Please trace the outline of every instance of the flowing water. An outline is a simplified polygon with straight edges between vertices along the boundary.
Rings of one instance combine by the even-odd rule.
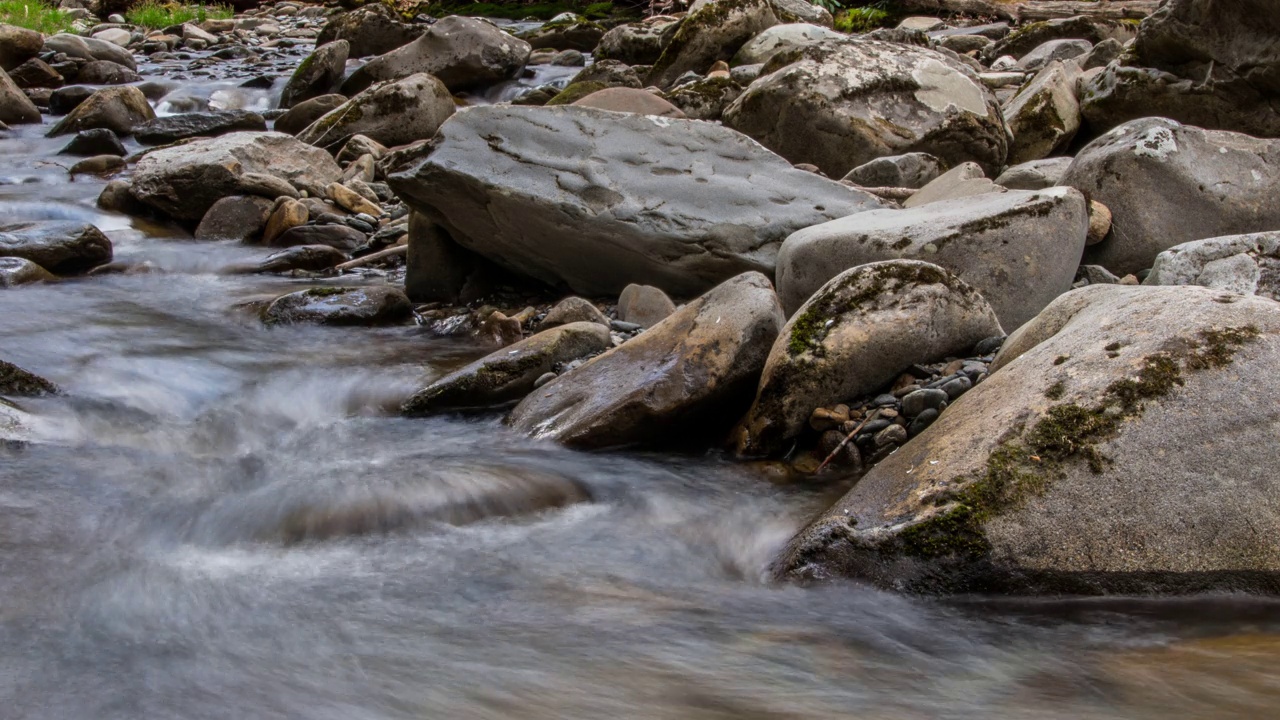
[[[219,274],[219,268],[265,256],[259,248],[194,241],[178,230],[99,212],[93,205],[101,180],[68,181],[55,153],[65,140],[43,140],[39,128],[21,128],[0,139],[0,220],[79,217],[98,223],[114,240],[118,259],[153,270],[0,291],[0,356],[58,382],[64,394],[20,403],[33,417],[31,442],[0,447],[0,718],[16,719],[716,718],[1274,718],[1280,694],[1280,605],[1261,599],[1022,601],[918,599],[848,584],[804,588],[767,582],[768,559],[836,491],[774,486],[756,472],[714,456],[576,452],[515,437],[493,417],[402,420],[392,410],[419,382],[486,351],[473,341],[434,338],[418,327],[379,329],[264,328],[245,305],[298,287],[288,279]],[[167,112],[207,102],[269,107],[272,91],[242,91],[224,80],[182,81],[159,106]]]

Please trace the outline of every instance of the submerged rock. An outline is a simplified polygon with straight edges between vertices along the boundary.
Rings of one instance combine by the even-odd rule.
[[[26,259],[54,273],[62,275],[82,273],[96,266],[110,262],[113,254],[112,242],[95,226],[87,223],[72,221],[31,221],[15,223],[0,224],[0,257],[13,257]]]
[[[202,137],[214,137],[241,131],[252,131],[265,132],[267,128],[264,118],[258,113],[241,110],[224,110],[207,112],[186,113],[158,118],[136,125],[133,129],[134,138],[142,144],[157,145],[173,143],[181,140]]]
[[[413,306],[400,289],[386,286],[338,287],[329,286],[313,288],[285,295],[274,300],[263,313],[263,320],[267,325],[310,324],[337,326],[374,326],[400,323],[412,316]]]
[[[53,383],[6,361],[0,360],[0,395],[11,396],[36,396],[56,393],[59,389]]]
[[[40,282],[48,282],[55,281],[56,277],[37,264],[24,258],[16,257],[0,257],[0,288],[10,288]]]

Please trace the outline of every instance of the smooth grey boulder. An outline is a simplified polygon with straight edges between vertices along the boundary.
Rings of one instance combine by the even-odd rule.
[[[386,5],[372,4],[333,17],[324,26],[316,39],[317,47],[338,41],[346,41],[349,45],[349,57],[358,58],[382,55],[408,44],[422,35],[428,29],[427,25],[402,22]]]
[[[441,126],[428,154],[390,174],[388,184],[409,206],[445,228],[455,242],[513,271],[589,296],[617,294],[630,283],[652,284],[676,296],[693,296],[749,269],[772,274],[778,244],[795,229],[887,205],[878,198],[795,168],[742,135],[711,123],[616,113],[576,106],[545,108],[487,106],[461,110]]]
[[[95,226],[85,222],[55,220],[51,221],[35,221],[0,224],[0,257],[10,257],[26,259],[51,272],[61,275],[78,274],[111,261],[113,253],[112,242]]]
[[[243,110],[222,110],[217,111],[185,113],[157,118],[134,126],[133,135],[138,142],[148,145],[162,145],[199,137],[214,137],[240,131],[266,132],[266,122],[261,114]]]
[[[1019,60],[1016,67],[1021,70],[1028,72],[1036,72],[1053,62],[1080,58],[1088,54],[1093,48],[1093,44],[1086,40],[1074,39],[1060,39],[1046,42],[1033,50]]]
[[[1147,118],[1123,124],[1089,144],[1079,152],[1061,182],[1081,190],[1107,207],[1114,215],[1110,232],[1102,242],[1089,248],[1085,256],[1085,263],[1101,265],[1121,276],[1149,268],[1159,252],[1192,240],[1276,229],[1280,227],[1280,205],[1273,200],[1280,191],[1280,141],[1259,139],[1237,133],[1201,129],[1160,118]]]
[[[39,55],[44,44],[44,39],[42,33],[8,24],[0,23],[0,70],[7,71],[13,70],[29,60]]]
[[[1081,113],[1075,90],[1076,83],[1079,76],[1079,66],[1072,62],[1053,61],[1043,67],[1034,78],[1025,84],[1002,109],[1013,138],[1008,155],[1008,163],[1013,165],[1045,158],[1066,148],[1075,136],[1081,125]]]
[[[531,52],[529,44],[506,33],[489,23],[475,18],[449,16],[432,25],[429,30],[411,43],[373,59],[357,70],[342,84],[341,91],[348,96],[357,94],[379,81],[401,79],[420,73],[429,73],[439,79],[452,92],[488,85],[516,77],[523,68]]]
[[[414,393],[402,406],[401,411],[406,415],[421,416],[451,410],[474,409],[499,406],[519,401],[535,390],[535,381],[546,373],[556,371],[572,361],[602,352],[613,346],[609,327],[593,322],[574,322],[548,329],[497,351],[440,378]]]
[[[750,39],[780,22],[772,4],[767,0],[705,0],[695,3],[650,71],[646,84],[666,88],[686,72],[704,73],[717,61],[728,61]]]
[[[875,467],[843,498],[794,539],[775,567],[780,576],[796,578],[853,577],[886,588],[923,593],[1099,594],[1181,594],[1212,591],[1277,591],[1280,574],[1280,505],[1277,501],[1275,428],[1280,421],[1280,385],[1257,381],[1280,372],[1280,303],[1206,288],[1091,285],[1063,296],[1007,339],[987,378],[952,404],[928,429]]]
[[[842,41],[849,37],[824,26],[805,23],[789,23],[768,28],[754,37],[739,49],[731,62],[735,65],[747,65],[765,63],[780,51],[817,44],[824,41]]]
[[[397,81],[380,83],[362,92],[320,118],[296,136],[303,142],[325,148],[337,148],[356,135],[362,135],[385,146],[407,145],[417,140],[430,139],[442,123],[455,112],[456,106],[449,89],[438,79],[428,73],[419,73]]]
[[[620,61],[628,65],[652,65],[660,58],[663,48],[674,35],[680,24],[677,19],[666,16],[656,16],[639,22],[622,24],[611,29],[603,36],[595,49],[594,56],[598,60],[613,60]]]
[[[59,33],[44,39],[44,50],[50,50],[89,62],[101,60],[116,63],[136,72],[137,65],[132,53],[128,50],[107,41],[65,33]]]
[[[770,0],[775,12],[781,22],[791,24],[803,23],[829,28],[834,27],[834,17],[830,11],[820,5],[812,3],[807,0]]]
[[[1010,135],[995,98],[966,65],[940,52],[913,46],[860,38],[779,52],[764,68],[761,74],[724,113],[724,123],[752,137],[794,163],[814,164],[830,177],[842,177],[853,168],[883,156],[927,151],[949,165],[975,160],[990,173],[1005,164]]]
[[[913,364],[924,364],[967,353],[981,340],[1004,334],[994,312],[979,292],[939,266],[914,260],[895,260],[865,264],[844,271],[822,286],[787,322],[771,350],[752,406],[735,431],[735,452],[748,457],[782,454],[805,428],[814,409],[848,401],[883,389]]]
[[[852,169],[843,179],[860,187],[897,187],[918,189],[940,176],[946,169],[941,160],[927,153],[917,152],[877,158]]]
[[[1259,295],[1280,301],[1280,231],[1267,232],[1203,239],[1182,244],[1161,252],[1156,258],[1144,285],[1197,285],[1247,295]]]
[[[41,112],[12,80],[4,70],[0,68],[0,123],[12,125],[41,123]]]
[[[49,131],[48,136],[55,137],[95,128],[107,128],[122,137],[130,135],[135,127],[157,117],[144,94],[135,86],[113,86],[98,90],[78,105]]]
[[[55,282],[56,277],[37,264],[25,258],[15,257],[0,257],[0,288],[11,288],[39,282]]]
[[[625,287],[619,297],[617,308],[617,313],[620,320],[649,328],[664,320],[676,310],[675,303],[660,289],[652,286],[632,284]]]
[[[911,210],[880,210],[822,224],[796,232],[785,241],[778,256],[777,277],[780,300],[789,317],[832,278],[847,269],[872,262],[902,258],[928,261],[943,267],[983,294],[1006,329],[1014,329],[1034,316],[1057,296],[1070,290],[1085,244],[1088,227],[1087,203],[1081,194],[1070,188],[1060,187],[1036,192],[1013,191],[942,201]]]
[[[330,93],[342,81],[351,45],[346,40],[337,40],[320,46],[298,66],[283,89],[279,103],[281,109],[290,109],[302,102]]]
[[[784,319],[769,279],[759,273],[748,272],[722,283],[649,330],[545,384],[515,407],[506,421],[516,430],[536,438],[553,440],[573,447],[592,448],[637,445],[672,445],[724,431],[745,405]]]
[[[314,197],[326,197],[325,188],[340,179],[343,171],[325,151],[300,142],[292,136],[274,132],[256,133],[241,132],[152,151],[139,160],[135,167],[131,192],[137,200],[176,219],[196,221],[201,219],[217,200],[232,195],[253,194],[242,176],[251,175],[266,176],[306,191]]]
[[[374,326],[396,324],[407,320],[412,316],[413,306],[403,292],[396,288],[386,286],[334,287],[326,286],[291,293],[275,299],[263,312],[263,322],[268,325],[313,324],[331,326]]]
[[[1062,179],[1074,159],[1070,157],[1057,157],[1030,161],[1008,167],[995,179],[995,183],[1008,189],[1029,190],[1039,190],[1063,184]]]

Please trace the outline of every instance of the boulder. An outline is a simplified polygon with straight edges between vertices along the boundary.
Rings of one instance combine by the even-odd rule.
[[[1038,190],[1063,184],[1062,179],[1073,160],[1071,157],[1058,157],[1030,161],[1009,167],[994,180],[996,184],[1009,189]]]
[[[420,37],[429,27],[424,24],[415,24],[403,22],[386,6],[379,4],[371,4],[350,12],[339,14],[328,21],[316,39],[317,47],[339,41],[348,42],[350,58],[360,58],[383,55],[404,46]]]
[[[831,406],[876,392],[889,384],[911,366],[967,354],[979,341],[1003,334],[999,321],[985,299],[976,290],[940,266],[913,260],[895,260],[861,265],[842,272],[820,288],[788,321],[770,351],[753,405],[735,431],[734,447],[741,456],[778,455],[805,429],[814,408]]]
[[[863,187],[882,187],[921,188],[942,174],[946,169],[944,163],[933,155],[921,152],[877,158],[852,169],[842,180]]]
[[[1009,150],[1008,163],[1015,164],[1038,160],[1065,149],[1075,136],[1081,125],[1080,107],[1075,94],[1075,86],[1078,75],[1078,65],[1054,61],[1045,66],[1033,79],[1024,85],[1004,107],[1003,113],[1013,137]]]
[[[647,285],[631,284],[626,287],[619,296],[617,313],[620,320],[647,328],[654,326],[675,312],[676,307],[672,301],[661,289]]]
[[[667,87],[689,70],[702,75],[715,61],[728,61],[748,40],[780,22],[769,0],[704,0],[695,4],[657,60],[649,74],[646,84]]]
[[[266,222],[262,238],[264,244],[270,245],[285,232],[293,228],[305,225],[310,218],[308,206],[298,200],[286,197],[282,197],[276,200]]]
[[[156,115],[143,93],[136,86],[114,86],[98,90],[77,106],[50,130],[48,136],[53,137],[74,133],[93,128],[108,128],[121,137],[130,135],[134,127],[148,121],[156,119]]]
[[[263,197],[246,195],[234,195],[218,199],[204,215],[194,233],[195,240],[233,240],[248,243],[260,240],[273,206],[273,202]]]
[[[273,127],[274,131],[296,135],[328,113],[347,102],[348,97],[337,93],[324,95],[308,100],[303,101],[294,106],[283,115],[276,119]]]
[[[673,18],[664,16],[657,16],[644,21],[620,25],[606,32],[596,47],[594,54],[596,60],[615,60],[630,65],[652,65],[660,58],[663,49],[674,35],[681,22]]]
[[[832,278],[849,268],[877,261],[903,259],[927,260],[952,272],[984,295],[1005,328],[1014,329],[1034,316],[1058,295],[1069,291],[1084,248],[1088,226],[1087,205],[1083,196],[1073,189],[1061,187],[1036,192],[1014,191],[937,202],[916,209],[875,211],[829,222],[796,232],[785,241],[778,256],[777,279],[781,303],[790,316]]]
[[[127,152],[119,138],[111,130],[103,128],[98,128],[80,132],[65,146],[59,151],[59,155],[70,155],[84,157],[106,155],[125,156]]]
[[[12,25],[0,23],[0,70],[9,71],[40,54],[44,44],[44,39],[41,33]]]
[[[50,220],[0,224],[0,257],[12,257],[26,259],[51,272],[63,275],[82,273],[94,267],[111,261],[113,252],[111,241],[96,227],[88,223],[73,221]]]
[[[37,264],[24,258],[16,257],[0,257],[0,288],[10,288],[40,282],[54,282],[57,278]]]
[[[12,125],[41,123],[40,111],[25,94],[21,91],[4,70],[0,70],[0,122]]]
[[[320,46],[298,66],[283,89],[279,104],[279,108],[290,109],[302,102],[330,93],[343,79],[350,46],[346,40],[337,40]]]
[[[347,225],[334,225],[307,225],[290,228],[273,240],[269,245],[278,247],[325,245],[349,253],[367,242],[367,235]]]
[[[777,244],[795,229],[885,205],[879,198],[797,169],[738,133],[710,123],[615,113],[580,107],[537,108],[488,106],[461,110],[441,127],[429,155],[391,174],[387,183],[409,206],[446,228],[454,241],[514,271],[588,296],[616,294],[632,282],[655,285],[677,296],[694,295],[749,269],[772,273]]]
[[[127,47],[134,35],[128,30],[123,28],[108,28],[91,34],[93,38],[106,41],[121,47]]]
[[[598,82],[607,87],[623,87],[640,89],[643,85],[635,69],[625,64],[615,60],[599,60],[579,72],[571,79],[570,84],[585,82]]]
[[[985,380],[954,402],[927,430],[867,473],[849,493],[794,539],[775,567],[785,577],[853,577],[887,588],[926,593],[1137,594],[1259,590],[1274,593],[1280,565],[1280,515],[1271,467],[1276,464],[1275,428],[1280,421],[1280,387],[1262,380],[1280,370],[1280,303],[1206,288],[1092,285],[1063,296],[1008,339]]]
[[[724,113],[724,123],[752,137],[794,163],[814,164],[830,177],[842,177],[853,168],[882,156],[926,151],[950,165],[973,160],[990,172],[1004,165],[1010,137],[996,100],[968,67],[947,55],[925,48],[864,39],[853,39],[840,43],[828,43],[779,53],[766,65],[761,74]]]
[[[1205,239],[1182,244],[1161,252],[1156,258],[1150,273],[1144,281],[1143,285],[1197,285],[1247,295],[1259,295],[1280,301],[1280,231],[1267,232]]]
[[[93,95],[95,89],[83,86],[65,86],[53,91],[49,99],[49,112],[54,115],[65,115],[71,112],[80,104]]]
[[[827,27],[805,23],[792,23],[770,27],[757,35],[739,49],[733,59],[733,65],[747,65],[765,63],[780,51],[813,45],[826,41],[843,41],[849,37],[845,34],[837,32]]]
[[[112,61],[100,60],[87,63],[79,68],[75,76],[78,83],[93,85],[118,85],[140,81],[141,77],[134,70]]]
[[[376,326],[402,323],[412,316],[413,306],[399,289],[387,286],[370,286],[348,287],[325,286],[292,293],[276,298],[263,312],[263,322],[268,325],[313,324],[332,326]]]
[[[1280,205],[1273,201],[1280,188],[1280,141],[1258,139],[1237,133],[1202,129],[1159,118],[1147,118],[1124,124],[1089,144],[1079,152],[1062,181],[1105,205],[1113,214],[1112,230],[1105,240],[1087,250],[1085,263],[1101,265],[1121,276],[1149,268],[1159,252],[1192,240],[1280,228]]]
[[[559,302],[549,310],[539,326],[542,330],[572,323],[587,322],[609,327],[611,321],[597,307],[588,300],[575,296],[571,296]]]
[[[1003,188],[986,178],[982,168],[975,163],[967,162],[955,167],[930,181],[902,203],[905,208],[910,209],[936,202],[993,193],[1003,192]]]
[[[345,95],[355,95],[378,81],[402,79],[420,73],[428,73],[441,80],[451,92],[492,85],[517,76],[523,68],[531,51],[529,44],[511,36],[489,23],[475,18],[449,16],[432,25],[429,30],[411,43],[373,59],[353,73],[343,84],[341,90]]]
[[[639,445],[676,444],[727,429],[727,424],[742,408],[753,387],[784,318],[768,278],[751,271],[726,281],[637,337],[552,380],[524,399],[506,420],[516,431],[582,448]]]
[[[298,270],[309,272],[320,272],[334,267],[348,260],[347,254],[327,245],[301,245],[286,248],[265,258],[251,270],[256,273],[283,273]]]
[[[132,193],[139,201],[176,219],[199,221],[218,199],[232,195],[246,194],[242,176],[246,174],[261,174],[304,190],[314,196],[323,197],[325,188],[341,176],[342,170],[325,151],[302,143],[288,134],[268,133],[236,133],[177,146],[158,149],[147,154],[135,165]]]
[[[48,88],[53,89],[61,87],[65,82],[65,78],[48,64],[38,58],[33,58],[13,69],[8,71],[10,77],[18,87],[28,89]]]
[[[712,75],[692,82],[682,84],[666,93],[666,99],[683,112],[684,116],[698,120],[717,121],[721,119],[724,110],[743,93],[743,87],[729,77]]]
[[[63,33],[44,38],[44,49],[89,62],[100,60],[109,61],[136,71],[137,65],[132,53],[128,50],[107,41]]]
[[[259,113],[242,110],[214,111],[186,113],[161,117],[137,125],[132,129],[135,140],[146,145],[162,145],[199,137],[214,137],[241,131],[266,132],[266,121]]]
[[[775,12],[781,22],[789,24],[811,24],[831,29],[834,25],[834,19],[830,11],[823,7],[805,0],[770,0]]]
[[[499,406],[519,401],[535,390],[535,382],[546,373],[554,372],[573,361],[603,352],[613,345],[608,326],[590,322],[574,322],[546,330],[506,347],[442,377],[414,393],[402,406],[402,412],[408,415],[421,416],[452,410],[474,409]]]
[[[1002,56],[1022,57],[1051,41],[1074,39],[1096,44],[1108,39],[1114,39],[1124,42],[1134,37],[1134,25],[1121,22],[1080,16],[1028,23],[1001,38],[984,52],[983,57],[988,63]]]
[[[419,73],[394,82],[379,83],[326,114],[298,134],[298,139],[309,144],[329,148],[339,148],[355,135],[363,135],[386,146],[406,145],[417,140],[430,139],[442,123],[455,112],[456,106],[449,90],[440,80],[427,73]]]
[[[1047,42],[1033,50],[1018,61],[1016,68],[1026,72],[1036,72],[1053,62],[1082,58],[1093,49],[1093,44],[1085,40],[1073,39],[1062,39]]]
[[[591,52],[601,40],[606,31],[604,27],[583,17],[566,13],[536,28],[519,33],[517,37],[527,42],[532,49],[549,48],[559,50],[569,49],[584,52]]]
[[[674,118],[684,118],[685,114],[677,107],[670,102],[655,94],[644,90],[624,87],[608,87],[590,93],[570,104],[576,106],[618,112]]]

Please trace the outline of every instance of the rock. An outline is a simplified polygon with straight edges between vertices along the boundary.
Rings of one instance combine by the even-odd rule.
[[[550,309],[541,323],[540,328],[545,329],[575,323],[592,323],[608,327],[610,323],[608,318],[591,302],[582,298],[572,296],[566,298]],[[606,349],[610,344],[606,343],[600,350]]]
[[[772,271],[775,245],[794,229],[884,205],[878,198],[797,169],[739,134],[710,123],[620,114],[579,107],[539,108],[489,106],[466,109],[442,125],[428,156],[390,175],[387,182],[404,202],[446,228],[454,241],[514,271],[588,296],[616,294],[631,282],[654,285],[676,295],[693,295],[746,270]]]
[[[111,180],[105,185],[95,204],[101,209],[131,216],[139,216],[147,214],[148,209],[141,205],[132,195],[130,182],[122,180]]]
[[[169,144],[182,140],[200,137],[214,137],[240,131],[265,132],[267,128],[264,118],[258,113],[241,110],[225,110],[219,111],[185,113],[157,118],[135,126],[133,132],[135,139],[142,144],[151,145]]]
[[[264,244],[270,245],[286,231],[306,224],[309,219],[309,211],[306,205],[297,200],[286,198],[278,199],[268,217],[263,234],[263,240]]]
[[[1085,40],[1073,39],[1062,39],[1049,41],[1039,46],[1020,59],[1017,64],[1018,69],[1028,72],[1036,72],[1052,62],[1080,58],[1088,54],[1093,48],[1093,44]]]
[[[994,41],[981,35],[950,35],[938,39],[938,46],[962,55],[970,53],[978,53],[990,47]]]
[[[43,47],[44,39],[41,33],[12,25],[0,23],[0,70],[9,71],[38,55]]]
[[[704,0],[695,4],[657,60],[649,74],[647,84],[666,88],[687,71],[701,73],[718,60],[729,60],[748,40],[780,22],[769,0]]]
[[[78,175],[89,174],[104,176],[124,170],[127,164],[123,158],[117,155],[108,154],[94,156],[84,159],[73,164],[68,170],[69,175],[73,178]]]
[[[32,58],[19,66],[9,71],[10,77],[18,87],[30,89],[43,88],[58,88],[64,84],[65,78],[48,64],[38,58]]]
[[[1089,70],[1095,68],[1103,68],[1121,56],[1124,50],[1124,44],[1113,38],[1109,38],[1097,44],[1085,55],[1079,58],[1080,67],[1084,70]]]
[[[256,196],[234,195],[218,199],[205,214],[194,233],[195,240],[233,240],[248,243],[260,240],[273,207],[273,202],[263,197]]]
[[[0,69],[0,121],[9,125],[28,124],[37,124],[41,122],[40,112],[28,97],[19,89],[6,72]]]
[[[123,157],[127,152],[118,137],[111,130],[104,128],[98,128],[80,132],[58,153],[62,155],[70,155],[83,157],[109,154]]]
[[[8,362],[0,360],[0,395],[9,396],[37,396],[57,393],[58,389],[56,385],[49,381]]]
[[[1075,95],[1075,83],[1078,76],[1078,67],[1054,60],[1048,64],[1005,105],[1003,113],[1014,139],[1009,148],[1008,163],[1015,164],[1042,159],[1065,149],[1075,136],[1081,125],[1080,107]]]
[[[1005,328],[1015,328],[1034,316],[1053,299],[1070,289],[1084,246],[1088,224],[1086,202],[1079,192],[1063,187],[1034,192],[1013,191],[938,202],[911,210],[882,210],[821,224],[795,233],[785,241],[778,255],[777,280],[782,305],[790,315],[832,278],[850,268],[868,263],[901,258],[923,260],[947,269],[987,298]]]
[[[81,67],[76,75],[76,82],[92,85],[118,85],[137,82],[142,79],[134,70],[114,62],[101,60],[87,63]]]
[[[237,194],[257,196],[273,200],[283,197],[298,199],[302,196],[290,182],[276,176],[264,173],[244,172],[239,176],[236,188]]]
[[[756,35],[739,50],[732,60],[734,65],[748,65],[766,62],[780,51],[813,45],[826,41],[845,41],[849,36],[822,26],[804,23],[795,23],[773,26]]]
[[[1057,40],[1084,40],[1094,45],[1108,39],[1114,39],[1124,42],[1134,37],[1134,25],[1125,23],[1082,16],[1029,23],[1010,33],[988,49],[983,56],[988,63],[1008,54],[1018,59],[1049,42]]]
[[[335,158],[340,162],[354,162],[365,156],[372,157],[375,161],[382,158],[388,150],[385,146],[365,136],[357,134],[351,137],[343,146]]]
[[[518,76],[532,50],[528,43],[508,35],[489,23],[475,18],[449,16],[432,25],[429,30],[409,44],[373,59],[356,71],[343,83],[341,92],[352,96],[383,80],[397,80],[421,73],[428,73],[436,77],[452,92],[490,85]]]
[[[471,409],[499,406],[519,401],[534,391],[537,380],[545,374],[576,360],[605,351],[613,345],[608,326],[590,322],[573,322],[540,332],[448,374],[415,393],[402,405],[402,413],[415,416],[427,415],[449,410]]]
[[[339,147],[354,135],[361,134],[386,146],[406,145],[417,140],[430,139],[442,123],[455,112],[456,106],[448,88],[438,79],[426,73],[419,73],[395,82],[381,83],[366,90],[322,117],[297,135],[301,141],[322,147]]]
[[[828,406],[871,393],[895,380],[910,365],[931,362],[968,351],[978,341],[1003,332],[989,304],[976,290],[937,265],[911,260],[896,260],[853,267],[828,281],[789,320],[769,354],[754,403],[735,432],[734,444],[739,455],[779,455],[804,429],[814,407]]]
[[[518,33],[517,37],[529,43],[531,49],[552,48],[558,50],[572,49],[582,52],[590,52],[597,46],[606,31],[604,27],[581,16],[566,14],[566,16],[554,19],[534,29]]]
[[[1090,202],[1089,209],[1089,228],[1086,243],[1088,247],[1103,241],[1109,233],[1113,218],[1109,208],[1095,200]]]
[[[258,273],[282,273],[297,270],[317,272],[332,268],[348,260],[345,253],[326,245],[304,245],[290,247],[267,257],[252,270]]]
[[[986,178],[981,167],[971,161],[959,165],[925,184],[921,189],[904,202],[904,207],[910,209],[936,202],[1001,192],[1002,188]]]
[[[397,324],[412,317],[413,306],[400,290],[386,286],[335,287],[327,286],[296,292],[277,298],[264,311],[263,320],[267,325],[312,324],[335,326],[373,326]]]
[[[334,16],[323,28],[317,38],[317,45],[321,46],[338,41],[346,41],[349,45],[349,57],[356,58],[384,55],[417,39],[427,30],[428,26],[401,22],[390,9],[379,4],[370,4],[356,10]]]
[[[1105,205],[1113,214],[1112,229],[1107,239],[1086,251],[1085,263],[1101,265],[1121,276],[1149,268],[1159,252],[1192,240],[1280,228],[1280,206],[1272,200],[1280,189],[1280,141],[1261,140],[1237,133],[1201,129],[1160,118],[1148,118],[1124,124],[1081,149],[1062,181]]]
[[[61,33],[45,38],[44,49],[60,53],[89,62],[100,60],[109,61],[125,67],[133,71],[137,70],[136,62],[131,52],[107,41]]]
[[[134,127],[157,117],[143,93],[136,86],[114,86],[98,90],[80,104],[50,130],[49,136],[54,137],[96,128],[108,128],[121,137],[130,135]]]
[[[944,389],[931,389],[927,388],[910,392],[902,397],[902,413],[904,417],[915,418],[928,412],[940,413],[947,405],[951,398]]]
[[[51,282],[56,281],[56,277],[37,264],[24,258],[16,257],[0,257],[0,288],[10,288],[40,282]],[[1,33],[4,28],[0,28]]]
[[[620,294],[617,309],[619,319],[647,328],[654,326],[675,312],[676,307],[669,297],[660,289],[653,286],[630,284]]]
[[[941,175],[946,169],[942,161],[930,154],[921,152],[914,152],[901,155],[888,156],[875,159],[856,167],[842,179],[860,187],[887,187],[920,188]]]
[[[408,231],[405,284],[406,291],[411,299],[420,302],[440,301],[457,302],[476,278],[483,275],[487,261],[457,243],[446,229],[419,212],[411,212]]]
[[[639,77],[635,69],[616,60],[600,60],[585,68],[572,78],[569,84],[584,82],[598,82],[608,87],[624,87],[640,89],[642,85]]]
[[[994,180],[996,184],[1009,189],[1030,190],[1038,190],[1063,184],[1061,181],[1074,158],[1068,157],[1059,157],[1030,161],[1009,167]]]
[[[147,154],[135,166],[132,192],[138,200],[176,219],[198,221],[218,199],[243,193],[242,176],[249,173],[269,175],[302,189],[314,196],[323,196],[325,188],[341,176],[341,169],[326,152],[300,142],[288,134],[269,133],[237,133],[156,150]]]
[[[375,217],[382,215],[382,210],[376,204],[372,203],[354,191],[339,183],[331,183],[326,190],[326,196],[340,207],[357,214],[363,213]]]
[[[680,24],[676,19],[664,16],[657,16],[641,22],[620,25],[606,32],[598,44],[594,53],[596,60],[617,60],[629,65],[651,65],[659,59],[665,46],[674,35]]]
[[[49,112],[54,115],[66,115],[94,94],[94,89],[82,86],[68,86],[56,89],[51,95],[49,101]]]
[[[121,47],[127,47],[132,38],[132,34],[127,29],[121,28],[110,28],[93,33],[92,37],[96,39],[106,41]]]
[[[342,40],[337,40],[320,46],[298,66],[288,81],[280,98],[279,107],[285,109],[293,108],[300,103],[329,93],[342,81],[350,48],[349,42]]]
[[[50,221],[35,221],[0,224],[0,257],[13,257],[26,259],[54,273],[61,275],[77,274],[112,260],[112,243],[97,227],[83,222],[54,220]]]
[[[1156,258],[1150,273],[1144,281],[1143,285],[1197,285],[1247,295],[1258,295],[1280,301],[1280,232],[1267,232],[1211,238],[1184,243],[1161,252]]]
[[[724,112],[724,123],[747,134],[794,163],[812,163],[830,177],[842,177],[853,168],[882,156],[926,151],[950,165],[973,160],[992,172],[1004,164],[1009,142],[1008,131],[995,99],[968,67],[938,51],[866,39],[853,39],[839,44],[824,44],[781,53],[765,66],[761,76]]]
[[[329,94],[300,102],[283,115],[275,120],[274,129],[279,132],[296,135],[328,113],[347,102],[348,97],[338,94]]]
[[[1272,539],[1280,529],[1270,474],[1259,470],[1275,464],[1274,428],[1280,420],[1280,387],[1244,379],[1269,377],[1280,368],[1280,306],[1271,300],[1233,295],[1206,288],[1094,285],[1066,294],[1008,339],[986,380],[964,395],[921,435],[873,468],[850,492],[794,540],[776,567],[787,577],[854,577],[881,587],[925,593],[1120,594],[1273,591],[1280,553]]]
[[[367,239],[364,233],[344,225],[306,225],[288,229],[270,244],[275,247],[284,247],[325,245],[348,253],[366,243]]]
[[[923,32],[930,32],[945,29],[947,24],[937,17],[918,16],[905,17],[900,21],[897,27],[901,29],[911,30]]]
[[[832,28],[834,24],[834,19],[830,11],[818,5],[813,4],[805,0],[772,0],[773,7],[781,22],[791,24],[803,23],[816,25],[827,28]]]
[[[783,319],[771,285],[765,276],[751,271],[726,281],[635,338],[554,379],[524,399],[506,420],[516,431],[582,448],[679,443],[723,429],[755,382]]]
[[[575,106],[593,108],[610,111],[673,118],[684,118],[685,114],[675,105],[653,93],[643,90],[624,87],[610,87],[595,91],[571,103]]]
[[[666,93],[667,99],[682,111],[685,116],[693,119],[714,121],[721,119],[724,109],[741,95],[743,89],[726,74],[722,76],[712,76],[681,85]]]

